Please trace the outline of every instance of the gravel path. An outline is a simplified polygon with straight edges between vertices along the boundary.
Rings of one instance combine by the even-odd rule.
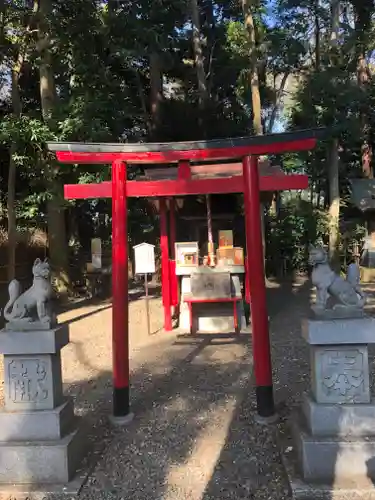
[[[132,340],[132,403],[135,419],[128,428],[110,430],[101,417],[110,411],[110,378],[111,366],[109,333],[103,334],[110,323],[110,309],[72,325],[72,343],[64,352],[65,381],[71,382],[69,392],[76,395],[78,408],[95,427],[94,438],[103,440],[105,445],[100,452],[101,456],[81,493],[81,499],[194,500],[225,499],[288,499],[288,487],[277,449],[275,429],[262,427],[254,422],[254,389],[252,381],[252,356],[249,336],[245,335],[238,339],[215,337],[194,338],[161,333],[151,339],[151,345]],[[309,296],[309,286],[302,283],[280,286],[274,284],[269,286],[269,293],[275,374],[276,400],[286,400],[289,405],[302,389],[305,377],[296,378],[295,373],[299,367],[306,369],[297,359],[304,346],[298,339],[300,320]],[[144,327],[141,301],[130,305],[132,336],[138,340]],[[155,304],[155,329],[157,320],[162,321],[162,308],[156,299]],[[95,416],[91,411],[97,406]],[[282,368],[282,376],[277,375]]]
[[[162,310],[160,298],[151,301],[152,331],[160,331],[147,338],[144,302],[140,300],[130,303],[130,330],[133,421],[127,428],[111,428],[106,421],[111,409],[111,304],[77,308],[60,316],[60,321],[69,321],[71,326],[71,344],[63,350],[63,376],[67,393],[75,396],[77,413],[83,416],[93,447],[90,457],[92,471],[80,494],[81,500],[151,500],[270,499],[289,500],[288,487],[278,452],[275,427],[262,427],[254,421],[255,402],[252,375],[252,355],[249,334],[235,339],[223,336],[191,337],[162,332]],[[285,402],[288,407],[297,403],[308,379],[307,350],[300,337],[300,320],[306,312],[311,292],[309,282],[302,279],[294,283],[270,284],[268,289],[276,402]]]

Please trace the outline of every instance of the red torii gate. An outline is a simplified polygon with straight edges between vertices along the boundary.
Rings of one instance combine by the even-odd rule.
[[[113,417],[122,420],[130,414],[128,327],[128,274],[127,197],[161,197],[163,208],[161,220],[166,235],[165,197],[207,194],[243,192],[245,204],[246,256],[247,267],[246,284],[250,293],[254,367],[258,416],[265,418],[272,417],[275,411],[274,407],[271,359],[264,273],[262,234],[260,215],[260,191],[277,191],[291,189],[305,189],[308,185],[308,177],[303,175],[258,176],[258,156],[313,149],[323,134],[323,128],[295,132],[229,139],[172,143],[97,143],[48,143],[48,150],[55,152],[59,162],[74,164],[112,164],[112,181],[95,184],[65,185],[65,197],[71,199],[85,198],[112,197],[112,277],[113,299],[112,328],[113,354]],[[235,161],[242,159],[242,176],[208,179],[191,179],[190,162],[201,162],[213,160]],[[127,181],[126,163],[133,164],[155,164],[178,163],[178,180],[148,181]],[[168,260],[168,240],[164,238],[160,245],[167,246],[166,255]],[[170,329],[169,321],[166,316],[166,329]],[[161,259],[165,265],[165,250]],[[163,272],[168,268],[162,265]]]

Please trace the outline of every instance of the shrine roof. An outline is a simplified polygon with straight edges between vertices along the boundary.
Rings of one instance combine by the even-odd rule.
[[[306,149],[312,149],[318,139],[322,139],[325,135],[327,129],[321,128],[310,129],[259,136],[253,136],[195,141],[152,143],[95,143],[73,142],[47,142],[48,150],[58,153],[58,160],[66,162],[72,162],[81,155],[83,160],[86,154],[90,164],[94,158],[88,156],[97,154],[96,160],[102,162],[110,158],[105,155],[117,154],[122,155],[121,159],[134,163],[147,161],[157,163],[159,158],[161,162],[176,161],[183,159],[205,158],[204,151],[215,152],[207,157],[219,159],[239,157],[249,154],[255,154],[260,155],[264,154]],[[179,157],[176,156],[179,151],[181,153]]]

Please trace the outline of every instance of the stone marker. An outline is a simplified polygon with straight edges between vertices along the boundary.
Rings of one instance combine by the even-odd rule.
[[[77,430],[72,400],[63,396],[60,350],[69,343],[69,331],[67,325],[58,325],[50,303],[52,290],[49,279],[50,271],[48,262],[37,259],[33,267],[33,285],[21,295],[19,283],[14,279],[9,286],[9,300],[4,309],[4,316],[7,322],[6,327],[0,331],[0,351],[4,356],[4,384],[5,406],[0,413],[0,485],[29,484],[57,484],[70,482],[82,455],[82,441]]]
[[[223,272],[217,273],[208,272],[206,273],[192,273],[191,278],[191,294],[197,298],[207,299],[224,298],[228,298],[232,296],[231,283],[231,277],[230,273]]]
[[[327,263],[327,256],[324,250],[312,248],[310,252],[310,262],[313,266],[312,280],[317,289],[317,303],[312,307],[313,317],[302,321],[302,336],[310,347],[311,379],[311,392],[303,397],[302,409],[298,411],[292,423],[292,445],[283,450],[294,448],[294,459],[284,454],[284,459],[295,498],[355,498],[366,490],[366,499],[375,499],[373,480],[375,476],[375,405],[370,396],[368,345],[375,343],[375,319],[365,315],[363,309],[366,298],[359,286],[359,274],[352,263],[346,280],[334,273]],[[333,300],[333,306],[328,308],[328,299]]]
[[[179,325],[182,331],[190,332],[189,308],[184,298],[192,295],[204,299],[209,299],[231,297],[242,297],[240,280],[238,275],[232,274],[229,272],[218,271],[218,268],[200,267],[195,270],[190,276],[183,276],[181,283],[181,295]],[[194,305],[194,317],[195,323],[194,330],[204,333],[220,333],[233,331],[233,303],[214,303],[199,303]],[[240,331],[243,331],[246,327],[246,322],[242,300],[236,304]]]

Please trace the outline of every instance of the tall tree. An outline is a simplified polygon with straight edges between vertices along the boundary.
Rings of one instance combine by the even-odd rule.
[[[198,94],[199,112],[200,110],[199,119],[201,132],[205,138],[206,137],[205,114],[209,99],[209,95],[204,60],[203,39],[201,30],[200,13],[198,0],[190,0],[190,5],[192,24],[192,37],[194,56],[194,60],[197,77]]]
[[[68,290],[69,280],[68,274],[69,264],[68,242],[66,232],[65,213],[63,201],[63,190],[59,176],[57,167],[50,158],[44,157],[44,161],[46,188],[49,194],[47,205],[48,239],[49,243],[49,250],[55,281],[55,285],[60,294],[66,294]],[[40,58],[39,69],[41,105],[43,120],[52,132],[57,132],[56,115],[56,105],[57,97],[51,49],[51,33],[50,20],[53,10],[52,0],[39,0],[37,52]]]
[[[332,263],[338,267],[339,263],[339,232],[340,200],[339,177],[339,142],[336,137],[329,145],[328,165],[329,179],[329,223],[330,227],[329,242],[329,252]],[[331,65],[333,66],[338,63],[339,40],[340,18],[340,0],[331,0],[331,10],[330,57]]]
[[[35,0],[31,4],[31,8],[24,7],[18,10],[4,4],[0,6],[0,10],[2,14],[2,29],[1,38],[3,41],[3,48],[6,49],[3,54],[3,59],[10,68],[10,74],[12,118],[14,134],[11,141],[9,153],[9,162],[7,196],[8,240],[8,281],[12,280],[15,276],[16,272],[17,221],[16,212],[16,189],[17,167],[17,159],[20,155],[19,148],[19,138],[16,132],[22,113],[22,102],[20,86],[20,80],[26,58],[30,48],[31,38],[30,34],[38,8],[38,2]]]
[[[151,115],[150,136],[151,140],[156,141],[160,138],[162,104],[163,96],[163,76],[161,64],[161,56],[155,49],[150,55],[150,105]]]
[[[367,55],[369,42],[369,38],[372,27],[372,18],[375,7],[374,0],[351,0],[354,12],[355,34],[355,52],[357,67],[357,81],[362,93],[361,104],[361,124],[363,140],[361,151],[362,155],[362,169],[364,177],[373,178],[372,154],[373,156],[372,147],[370,141],[370,133],[371,133],[369,120],[368,103],[366,96],[371,78],[371,74]]]
[[[260,83],[258,63],[258,58],[256,38],[256,30],[252,8],[253,8],[251,0],[242,0],[242,5],[245,25],[248,35],[250,53],[249,56],[249,64],[250,68],[249,75],[249,79],[251,91],[252,103],[253,127],[256,135],[263,135],[262,110],[260,91]]]

